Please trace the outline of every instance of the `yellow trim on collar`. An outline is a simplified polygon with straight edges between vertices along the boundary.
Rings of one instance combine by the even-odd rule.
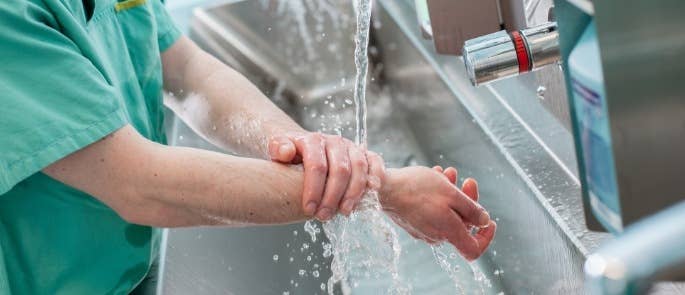
[[[115,4],[115,11],[118,12],[136,7],[144,4],[148,1],[146,0],[128,0],[123,2],[119,2]]]

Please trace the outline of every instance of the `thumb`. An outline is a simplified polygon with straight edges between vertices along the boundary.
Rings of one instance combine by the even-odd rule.
[[[284,163],[292,163],[296,155],[296,149],[295,145],[289,137],[283,136],[276,136],[269,141],[268,147],[269,155],[272,161]]]

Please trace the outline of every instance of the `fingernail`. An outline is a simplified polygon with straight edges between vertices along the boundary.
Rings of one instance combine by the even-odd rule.
[[[331,218],[332,214],[332,210],[328,208],[322,208],[317,215],[318,219],[323,220],[328,220]]]
[[[345,214],[349,214],[352,212],[354,205],[354,201],[352,200],[349,200],[345,201],[342,208],[345,213]]]
[[[489,214],[485,211],[481,211],[481,214],[478,221],[480,226],[486,226],[489,224],[490,218]]]
[[[307,203],[305,210],[305,214],[309,216],[315,215],[314,214],[316,210],[317,206],[316,202],[310,201],[312,202]]]

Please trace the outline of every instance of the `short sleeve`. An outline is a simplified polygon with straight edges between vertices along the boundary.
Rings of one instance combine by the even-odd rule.
[[[155,16],[158,29],[158,41],[160,53],[169,48],[181,36],[181,32],[175,24],[172,19],[161,0],[150,0],[154,2],[153,3],[153,9]]]
[[[0,195],[8,191],[19,182],[54,162],[100,139],[127,124],[123,103],[114,87],[109,84],[105,77],[71,40],[59,31],[53,17],[46,9],[26,1],[0,1],[0,103]]]

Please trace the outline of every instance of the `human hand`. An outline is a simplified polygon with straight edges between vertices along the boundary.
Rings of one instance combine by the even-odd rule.
[[[329,220],[339,211],[348,216],[360,200],[366,190],[369,179],[369,168],[366,151],[349,140],[339,136],[310,132],[298,132],[282,136],[275,137],[269,141],[268,150],[272,161],[289,164],[303,164],[304,170],[303,210],[308,215],[323,221]]]
[[[461,191],[456,187],[457,171],[453,168],[443,169],[439,167],[432,169],[421,167],[409,167],[400,169],[392,170],[388,175],[381,191],[381,201],[384,208],[395,221],[414,237],[432,243],[447,241],[456,247],[463,257],[469,260],[475,260],[485,251],[494,237],[496,226],[495,222],[490,220],[489,216],[476,202],[478,198],[478,188],[475,180],[469,179],[465,181]],[[474,225],[478,231],[472,235],[471,230]]]

